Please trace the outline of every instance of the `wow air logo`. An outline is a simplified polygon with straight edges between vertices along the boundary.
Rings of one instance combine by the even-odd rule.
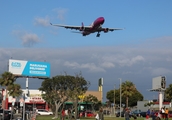
[[[11,65],[12,67],[19,68],[21,67],[21,63],[19,62],[12,62]]]

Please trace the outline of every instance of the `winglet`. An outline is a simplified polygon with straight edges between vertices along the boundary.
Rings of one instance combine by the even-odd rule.
[[[52,23],[49,24],[52,25]]]

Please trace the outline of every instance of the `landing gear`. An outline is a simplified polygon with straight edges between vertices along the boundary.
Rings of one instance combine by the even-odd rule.
[[[96,37],[100,37],[100,33],[98,32],[96,36]]]

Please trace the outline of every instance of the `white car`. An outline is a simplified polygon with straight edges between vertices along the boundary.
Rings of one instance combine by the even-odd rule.
[[[53,115],[53,113],[48,111],[44,109],[37,109],[37,114],[40,115]]]

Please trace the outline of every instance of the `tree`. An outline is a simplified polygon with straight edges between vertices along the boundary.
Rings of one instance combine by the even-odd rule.
[[[17,77],[11,73],[9,72],[3,72],[5,73],[1,74],[0,83],[0,85],[5,87],[6,91],[6,94],[5,98],[7,98],[7,94],[8,94],[14,97],[20,96],[22,93],[23,92],[19,89],[21,88],[20,85],[16,84],[13,83],[16,81]],[[7,93],[8,90],[10,92]]]
[[[114,90],[111,90],[107,92],[106,97],[111,103],[114,103]],[[115,89],[115,104],[119,104],[120,102],[120,93],[119,89]]]
[[[89,83],[80,75],[72,76],[66,74],[64,75],[58,75],[54,77],[47,79],[45,79],[42,83],[40,88],[38,89],[43,92],[42,96],[45,101],[49,104],[52,109],[55,103],[55,117],[53,118],[58,118],[58,111],[61,105],[68,100],[74,101],[72,100],[77,100],[77,102],[75,101],[77,103],[76,106],[78,103],[78,99],[79,95],[83,95],[83,93],[85,93],[88,88]],[[77,112],[77,106],[74,107],[76,107],[75,112],[76,114]]]
[[[64,102],[68,100],[69,97],[68,92],[69,94],[69,89],[68,89],[70,85],[70,82],[69,81],[74,78],[73,76],[61,75],[57,75],[57,76],[47,79],[45,79],[42,83],[41,87],[38,89],[43,92],[42,96],[44,100],[45,98],[45,101],[49,104],[52,109],[55,103],[55,118],[58,118],[58,111],[60,107]]]
[[[11,73],[9,72],[3,72],[5,73],[1,74],[0,83],[1,86],[6,86],[4,87],[8,88],[8,86],[14,84],[14,81],[18,78]]]
[[[128,106],[133,107],[133,106],[137,106],[137,101],[142,101],[143,100],[143,96],[136,88],[136,90],[133,95],[129,97]]]
[[[165,96],[168,101],[172,101],[172,83],[171,85],[170,83],[168,88],[166,88],[165,92]]]
[[[122,98],[123,96],[126,100],[126,107],[128,107],[128,103],[129,97],[130,97],[134,94],[135,94],[136,89],[134,84],[133,83],[129,81],[126,81],[122,83],[121,90],[121,92]]]
[[[71,101],[72,101],[75,109],[75,119],[77,119],[78,115],[78,109],[77,111],[78,106],[79,96],[84,94],[88,89],[89,85],[90,87],[90,82],[85,80],[82,76],[82,75],[80,72],[79,74],[75,74],[75,75],[74,79],[71,79],[70,82],[69,90],[70,90],[69,96]]]
[[[18,84],[12,84],[14,85],[10,85],[8,86],[8,90],[9,92],[8,93],[11,97],[12,95],[14,99],[14,97],[19,97],[21,95],[23,91],[21,90],[21,86]]]
[[[94,109],[96,104],[98,104],[98,100],[97,97],[94,96],[89,94],[88,96],[85,96],[83,101],[87,103],[91,102],[92,109],[94,110],[96,109]]]
[[[144,106],[145,107],[149,106],[150,107],[152,105],[154,105],[154,102],[147,102],[149,103],[145,103]]]
[[[132,107],[137,105],[137,101],[139,101],[143,100],[143,96],[136,88],[136,90],[133,95],[129,97],[130,101],[128,101],[128,106]],[[106,97],[111,103],[114,103],[114,90],[111,90],[107,92]],[[116,106],[120,104],[120,90],[119,89],[115,89],[115,102]],[[123,96],[122,99],[121,103],[122,101],[122,103],[126,103],[126,100]]]

